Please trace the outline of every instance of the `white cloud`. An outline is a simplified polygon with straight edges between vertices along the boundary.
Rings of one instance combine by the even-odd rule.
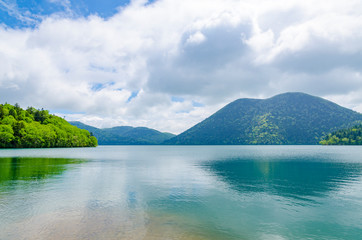
[[[0,101],[18,102],[24,107],[31,105],[39,108],[44,107],[65,116],[70,120],[80,120],[93,125],[103,127],[119,125],[144,126],[152,127],[162,131],[180,132],[205,118],[228,102],[240,97],[268,97],[284,91],[301,91],[327,97],[342,105],[362,111],[362,81],[361,76],[362,42],[362,3],[356,0],[346,1],[277,0],[272,2],[265,0],[258,1],[210,0],[192,1],[159,0],[152,4],[145,5],[146,1],[133,1],[129,6],[121,8],[117,14],[107,20],[97,16],[71,18],[71,14],[59,14],[46,17],[36,28],[22,29],[13,29],[3,26],[0,29]],[[172,102],[172,96],[184,98],[183,102]],[[68,6],[70,2],[55,0],[59,4]],[[194,107],[193,102],[203,103],[203,107]]]
[[[206,39],[206,37],[199,31],[191,35],[190,36],[186,41],[186,43],[191,44],[199,44],[205,41]]]
[[[255,52],[262,53],[267,50],[269,50],[272,48],[273,48],[275,42],[274,39],[274,33],[270,28],[269,30],[255,34],[249,39],[245,41]]]

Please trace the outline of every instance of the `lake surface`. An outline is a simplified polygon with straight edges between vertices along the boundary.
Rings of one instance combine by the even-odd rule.
[[[221,240],[238,239],[361,239],[362,233],[362,147],[354,146],[166,146],[101,146],[96,148],[56,149],[34,149],[0,150],[0,239],[132,239],[189,239],[216,239]]]

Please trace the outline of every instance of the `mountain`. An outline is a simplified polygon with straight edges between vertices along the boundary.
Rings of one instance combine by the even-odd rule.
[[[108,128],[101,129],[90,126],[77,121],[71,121],[69,123],[79,128],[87,130],[93,134],[98,140],[99,145],[151,145],[160,144],[176,135],[160,132],[156,130],[143,127],[138,127],[122,126],[118,127]]]
[[[336,130],[353,126],[362,120],[362,114],[353,111],[321,98],[302,93],[284,93],[268,99],[239,99],[227,105],[211,116],[203,121],[177,136],[165,142],[165,144],[215,145],[234,144],[240,145],[247,144],[318,144],[322,137]]]
[[[8,104],[0,104],[0,148],[36,148],[59,147],[92,147],[97,146],[97,139],[91,135],[88,131],[73,126],[63,119],[57,116],[49,114],[48,110],[40,110],[30,107],[24,110],[16,103],[15,106]]]
[[[362,145],[362,124],[346,129],[343,129],[339,130],[327,135],[320,143],[320,144],[325,145]]]

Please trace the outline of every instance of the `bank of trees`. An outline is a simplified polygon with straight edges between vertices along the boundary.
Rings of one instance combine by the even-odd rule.
[[[355,126],[351,128],[340,130],[332,133],[325,137],[320,143],[320,144],[325,145],[362,145],[362,124]]]
[[[71,125],[65,120],[59,117],[49,114],[49,111],[42,109],[41,110],[29,107],[25,110],[21,108],[18,104],[13,105],[7,104],[0,104],[0,148],[38,148],[61,147],[90,147],[97,146],[97,139],[88,132]]]

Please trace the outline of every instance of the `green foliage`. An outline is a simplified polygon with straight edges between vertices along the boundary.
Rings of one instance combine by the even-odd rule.
[[[251,144],[265,145],[268,144],[282,144],[284,139],[283,135],[280,131],[278,126],[272,122],[274,117],[269,113],[263,115],[255,117],[252,122],[253,122],[253,124],[251,128],[251,133],[249,133],[248,138],[249,139],[250,139],[248,143]],[[250,131],[248,128],[247,132]]]
[[[17,104],[13,106],[9,104],[0,104],[0,148],[38,148],[61,147],[90,147],[97,146],[97,139],[88,132],[88,131],[80,129],[70,124],[62,118],[52,115],[46,110],[42,109],[40,110],[30,107],[26,110],[24,110]]]
[[[73,125],[79,128],[87,130],[93,134],[97,138],[100,145],[149,145],[160,144],[169,139],[175,136],[175,135],[168,133],[163,133],[156,130],[143,127],[135,127],[137,128],[126,126],[100,129],[86,125],[80,122],[69,122]]]
[[[284,93],[265,100],[257,99],[239,99],[229,104],[208,118],[179,135],[165,142],[167,144],[199,144],[212,145],[235,144],[239,145],[248,144],[318,144],[322,137],[329,133],[339,129],[352,126],[362,120],[362,114],[353,111],[342,107],[332,102],[323,99],[302,93]]]
[[[362,124],[360,124],[353,127],[336,131],[327,135],[321,142],[320,140],[320,144],[325,145],[362,145]]]

